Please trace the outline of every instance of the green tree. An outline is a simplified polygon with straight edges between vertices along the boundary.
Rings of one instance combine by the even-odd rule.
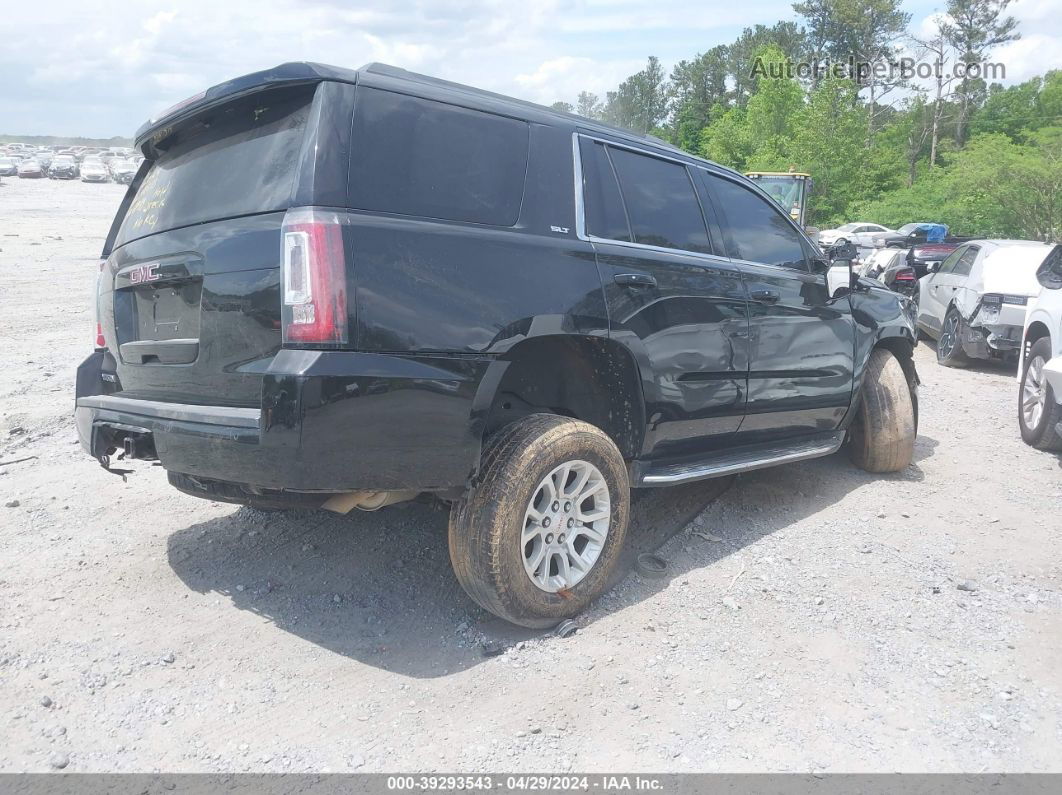
[[[749,135],[745,117],[746,109],[739,106],[726,109],[717,104],[712,110],[713,122],[701,131],[700,153],[703,157],[739,171],[744,171],[752,152],[751,139]]]
[[[591,92],[581,91],[578,96],[576,106],[576,113],[586,118],[595,119],[600,118],[603,108],[599,96]]]
[[[759,170],[784,169],[794,132],[794,126],[804,105],[804,92],[796,79],[767,77],[759,80],[755,93],[749,98],[746,110],[747,135],[752,147],[747,166]],[[756,59],[769,67],[772,64],[781,65],[787,56],[775,45],[769,45],[756,52]]]
[[[806,106],[794,122],[795,131],[790,150],[793,164],[812,175],[816,183],[809,204],[809,219],[813,224],[844,219],[848,205],[861,196],[867,159],[866,138],[866,115],[852,102],[857,88],[847,79],[827,78],[813,91]]]
[[[1004,15],[1012,0],[948,0],[947,11],[950,21],[942,27],[942,31],[959,55],[959,64],[976,64],[984,61],[995,46],[1020,38],[1020,34],[1016,31],[1017,21],[1014,17]],[[955,122],[955,140],[961,146],[965,140],[969,115],[983,97],[986,85],[983,79],[964,74],[960,77],[956,91],[958,102],[958,112]]]
[[[650,56],[646,68],[628,78],[613,92],[608,92],[603,114],[604,120],[640,133],[646,133],[658,126],[667,116],[669,89],[664,69],[656,56]]]
[[[991,133],[972,138],[964,149],[955,156],[948,182],[961,210],[964,222],[978,235],[1026,238],[1053,242],[1062,241],[1062,126],[1051,126],[1031,133],[1028,144],[1016,143],[1003,134]]]
[[[574,106],[570,103],[562,101],[557,101],[552,103],[550,107],[554,110],[568,113],[572,113],[574,110]]]
[[[750,28],[745,28],[739,38],[726,48],[727,73],[732,86],[733,101],[742,106],[757,89],[758,79],[752,74],[756,54],[768,46],[773,46],[782,52],[784,57],[793,61],[799,61],[807,56],[807,44],[805,34],[802,28],[794,22],[784,21],[771,26],[757,25]]]
[[[727,105],[727,47],[719,45],[689,61],[680,61],[673,69],[670,77],[671,93],[671,111],[673,122],[672,140],[681,147],[692,151],[696,149],[701,129],[709,123],[711,110],[716,103]]]

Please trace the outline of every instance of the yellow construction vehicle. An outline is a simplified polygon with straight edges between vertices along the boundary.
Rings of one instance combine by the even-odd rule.
[[[792,167],[789,172],[747,172],[745,176],[756,181],[762,189],[775,199],[797,224],[806,228],[806,214],[807,200],[813,185],[813,180],[809,174],[798,172]]]

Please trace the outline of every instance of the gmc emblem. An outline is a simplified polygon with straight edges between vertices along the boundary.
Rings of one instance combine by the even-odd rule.
[[[140,265],[131,270],[129,274],[131,284],[137,284],[156,281],[160,278],[156,271],[159,267],[159,263],[154,263],[147,265]]]

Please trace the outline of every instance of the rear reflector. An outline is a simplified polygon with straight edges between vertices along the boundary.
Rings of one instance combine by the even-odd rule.
[[[347,316],[346,269],[341,222],[334,212],[310,209],[297,209],[286,212],[282,231],[283,343],[339,345],[347,342]]]
[[[95,332],[94,349],[99,350],[106,348],[106,340],[103,331],[100,316],[99,297],[101,282],[107,261],[102,259],[99,263],[97,275],[95,297]]]

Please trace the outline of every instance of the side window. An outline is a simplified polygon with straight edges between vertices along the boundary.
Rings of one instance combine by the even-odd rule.
[[[580,157],[582,168],[584,211],[587,233],[594,237],[631,242],[630,232],[617,180],[604,145],[584,138],[580,138]]]
[[[608,150],[617,175],[635,243],[707,253],[711,251],[703,214],[687,169],[684,165],[610,146]]]
[[[957,275],[969,275],[980,249],[971,245],[955,264],[953,272]]]
[[[526,122],[442,103],[366,87],[359,87],[356,102],[350,172],[350,206],[358,209],[511,227],[517,222],[522,200],[529,145],[529,128]]]
[[[938,273],[942,274],[952,272],[960,258],[962,257],[967,249],[967,247],[962,247],[952,252],[941,264]]]
[[[775,206],[744,186],[713,174],[708,174],[707,178],[718,200],[717,205],[726,219],[732,244],[732,257],[749,261],[803,270],[807,268],[804,249],[800,236],[789,221]]]

